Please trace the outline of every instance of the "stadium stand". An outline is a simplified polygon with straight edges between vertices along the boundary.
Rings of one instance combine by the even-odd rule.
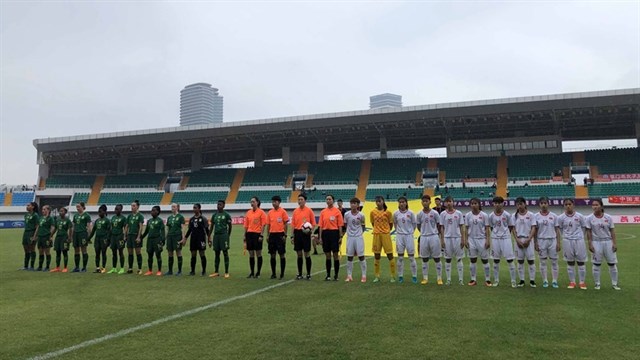
[[[230,186],[237,171],[235,168],[227,168],[223,169],[208,169],[186,174],[189,178],[188,187],[203,187],[226,186]]]
[[[141,204],[150,205],[155,205],[160,204],[164,192],[158,191],[153,192],[102,192],[99,199],[98,204],[105,204],[109,205],[120,204],[129,204],[135,200],[138,200]]]
[[[96,176],[92,175],[53,175],[46,180],[46,188],[91,188],[95,180]]]
[[[589,190],[590,197],[606,197],[612,195],[640,195],[640,182],[619,182],[617,183],[596,183],[593,185],[588,186]]]
[[[421,198],[424,190],[422,187],[409,189],[406,187],[400,188],[396,188],[391,187],[387,188],[368,189],[366,196],[366,201],[374,201],[376,196],[382,196],[386,199],[391,200],[397,200],[401,196],[405,196],[409,200],[415,200]]]
[[[520,156],[512,156],[508,157],[508,174],[510,178],[550,178],[553,172],[562,171],[563,167],[568,167],[572,161],[571,153],[563,153],[559,154],[530,155]]]
[[[299,170],[299,165],[284,165],[280,163],[265,162],[262,167],[247,168],[244,176],[242,185],[245,186],[270,184],[271,185],[285,185],[288,178],[295,171]]]
[[[408,158],[406,159],[374,159],[371,163],[371,171],[369,179],[369,184],[386,183],[414,183],[416,179],[416,173],[427,167],[427,158]]]
[[[24,192],[20,191],[16,192],[14,190],[11,205],[12,206],[23,206],[29,203],[30,202],[34,201],[35,196],[35,192],[31,191],[28,191]]]
[[[585,151],[585,160],[592,165],[598,166],[599,174],[625,174],[640,173],[640,148],[631,148],[629,149],[597,150]]]
[[[334,196],[335,200],[342,199],[346,203],[348,203],[350,199],[354,197],[356,193],[355,187],[350,189],[319,189],[312,191],[306,193],[307,197],[307,201],[312,202],[325,202],[326,195],[330,194]]]
[[[280,196],[284,202],[288,202],[289,197],[291,193],[291,190],[243,190],[241,189],[238,194],[238,196],[235,203],[249,203],[253,196],[257,196],[260,200],[262,204],[260,208],[267,209],[271,208],[271,198],[276,195]]]
[[[309,173],[314,175],[313,180],[314,184],[354,184],[359,180],[361,164],[361,160],[335,160],[331,161],[326,161],[319,163],[309,163]]]
[[[229,191],[179,191],[174,193],[172,201],[178,204],[193,204],[198,203],[205,204],[203,203],[210,204],[217,203],[218,200],[226,200]]]
[[[110,176],[106,176],[104,186],[104,188],[158,188],[163,178],[166,176],[162,174],[127,174],[129,175]]]
[[[476,197],[482,199],[488,199],[492,197],[491,193],[495,195],[496,189],[491,187],[466,187],[468,188],[456,187],[453,188],[449,187],[446,188],[442,186],[438,189],[433,192],[436,196],[440,195],[443,199],[448,196],[452,196],[455,200],[459,200],[470,199]]]
[[[86,204],[88,201],[90,193],[88,192],[75,192],[73,196],[71,201],[71,205],[74,205],[80,203],[78,202],[83,202]]]
[[[479,157],[475,158],[438,158],[438,167],[441,171],[445,171],[447,181],[451,181],[453,179],[463,179],[468,177],[473,178],[493,178],[495,175],[497,167],[497,158],[493,157]]]
[[[521,196],[527,199],[536,199],[542,196],[546,196],[550,198],[563,198],[568,197],[573,198],[575,195],[575,187],[564,184],[560,184],[556,185],[545,185],[523,186],[509,186],[509,198],[514,199]]]
[[[4,204],[5,198],[5,194],[4,192],[0,192],[0,204]]]

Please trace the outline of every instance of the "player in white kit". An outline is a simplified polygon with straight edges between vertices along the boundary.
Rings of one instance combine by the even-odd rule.
[[[346,246],[347,260],[347,277],[345,281],[349,282],[353,281],[352,275],[353,269],[353,260],[354,256],[357,256],[359,260],[361,269],[361,282],[365,284],[366,280],[367,266],[364,254],[364,242],[363,233],[365,229],[365,217],[359,210],[360,200],[355,197],[350,200],[350,210],[344,214],[344,223],[346,226],[347,242]]]
[[[558,262],[558,253],[561,249],[559,240],[560,236],[559,231],[556,227],[557,215],[549,211],[549,199],[543,196],[539,198],[540,211],[535,215],[537,224],[536,237],[537,241],[535,245],[539,255],[540,263],[540,273],[543,281],[542,285],[544,289],[549,286],[547,270],[547,259],[551,259],[552,273],[552,281],[551,286],[558,289],[558,275],[559,271]]]
[[[609,215],[604,213],[603,203],[601,199],[594,199],[592,203],[593,214],[589,215],[586,220],[587,236],[589,245],[589,249],[592,253],[592,259],[593,265],[592,269],[595,283],[595,289],[599,290],[601,286],[600,281],[600,267],[603,261],[606,261],[609,266],[609,270],[613,289],[618,290],[622,289],[618,286],[617,251],[617,245],[613,219]]]
[[[480,201],[477,197],[470,200],[471,211],[466,214],[464,218],[466,229],[466,242],[469,249],[470,265],[470,269],[471,281],[467,284],[471,286],[476,286],[476,265],[478,256],[480,257],[484,268],[486,286],[491,286],[489,260],[489,250],[490,246],[489,235],[489,218],[487,214],[482,211]]]
[[[447,278],[446,286],[451,284],[451,264],[452,258],[456,258],[459,281],[459,285],[464,285],[463,280],[463,265],[462,260],[464,257],[464,250],[465,244],[463,236],[462,238],[464,218],[461,212],[454,209],[452,196],[445,197],[445,210],[440,215],[440,222],[444,239],[445,261],[445,271]]]
[[[398,198],[398,204],[399,208],[393,215],[394,226],[396,230],[396,248],[398,255],[397,263],[398,281],[399,283],[403,283],[404,267],[404,254],[406,249],[410,263],[412,277],[412,281],[415,285],[417,282],[417,265],[414,257],[415,247],[413,235],[416,228],[416,217],[414,213],[408,209],[407,197],[402,196]]]
[[[532,288],[536,288],[535,277],[536,270],[535,265],[535,253],[536,241],[535,236],[537,228],[537,224],[535,219],[535,215],[527,209],[526,200],[522,197],[518,197],[516,200],[517,211],[514,215],[514,227],[515,249],[517,261],[517,269],[520,280],[517,286],[524,287],[525,281],[524,261],[527,260],[529,273],[530,285]]]
[[[558,217],[556,225],[560,230],[563,238],[562,243],[564,261],[567,261],[567,268],[569,279],[569,283],[568,288],[573,290],[576,286],[575,273],[575,265],[578,264],[579,280],[579,287],[583,290],[588,289],[585,282],[586,272],[586,267],[585,263],[587,259],[587,253],[584,238],[584,233],[586,221],[585,217],[574,210],[574,200],[567,198],[563,200],[564,212]]]
[[[431,199],[429,195],[422,195],[422,201],[423,209],[417,215],[417,227],[420,233],[419,250],[419,255],[422,259],[422,269],[423,279],[420,284],[426,285],[428,282],[428,259],[432,257],[436,265],[437,281],[437,285],[443,285],[442,277],[441,250],[444,246],[443,239],[441,239],[441,229],[439,225],[440,221],[440,214],[435,210],[430,208]]]
[[[495,287],[499,286],[499,264],[501,258],[505,258],[509,266],[509,270],[511,281],[511,287],[516,288],[515,273],[515,265],[512,263],[515,258],[511,240],[511,233],[514,224],[512,215],[504,210],[504,198],[497,196],[493,198],[494,211],[489,216],[489,221],[491,229],[491,250],[494,261],[494,281],[492,285]]]

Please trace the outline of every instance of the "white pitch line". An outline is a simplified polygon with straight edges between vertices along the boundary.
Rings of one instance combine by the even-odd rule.
[[[41,360],[54,358],[59,356],[113,339],[125,336],[134,332],[163,324],[167,322],[189,316],[214,308],[239,300],[247,298],[273,289],[282,286],[295,282],[297,281],[293,279],[282,282],[279,282],[275,284],[259,289],[240,295],[229,298],[196,308],[162,318],[130,328],[89,340],[80,343],[66,348],[29,358],[28,360]],[[312,273],[312,276],[325,272],[325,270]],[[347,264],[343,264],[339,267],[343,267]]]

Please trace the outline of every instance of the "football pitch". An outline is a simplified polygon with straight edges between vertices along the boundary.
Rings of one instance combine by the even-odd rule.
[[[637,338],[640,326],[640,225],[617,226],[620,291],[611,290],[608,266],[602,266],[602,290],[594,290],[590,261],[587,267],[588,291],[567,289],[566,265],[560,261],[560,289],[542,288],[538,271],[538,288],[510,288],[507,263],[501,263],[501,284],[497,288],[458,286],[455,265],[452,279],[456,285],[440,286],[435,284],[435,267],[431,261],[429,285],[389,283],[389,262],[383,257],[381,263],[383,283],[373,283],[373,258],[367,258],[369,283],[361,284],[358,260],[354,262],[354,283],[345,283],[346,268],[342,267],[339,282],[324,282],[324,255],[312,255],[314,278],[296,282],[296,259],[291,244],[287,248],[287,267],[285,280],[270,280],[269,256],[265,253],[261,279],[248,279],[248,257],[242,254],[241,228],[236,226],[231,241],[231,279],[201,277],[199,258],[196,268],[197,276],[150,276],[84,273],[41,273],[16,270],[22,265],[21,230],[0,230],[0,242],[4,249],[0,261],[0,359],[56,358],[73,359],[192,359],[197,358],[296,359],[447,358],[501,359],[581,358],[637,359],[640,348]],[[213,272],[213,250],[207,249],[208,273]],[[94,250],[89,245],[89,271],[94,269]],[[188,273],[190,254],[185,250],[184,270]],[[405,259],[405,279],[411,279],[409,264]],[[468,259],[465,259],[465,282],[469,280]],[[478,266],[478,279],[483,280],[483,268]],[[73,267],[73,252],[68,263]],[[108,269],[112,264],[109,250]],[[347,264],[343,255],[341,265]],[[165,249],[164,270],[167,264]]]

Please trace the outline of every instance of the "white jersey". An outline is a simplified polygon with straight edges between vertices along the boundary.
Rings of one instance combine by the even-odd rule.
[[[564,213],[558,216],[557,220],[556,227],[560,228],[564,240],[584,240],[584,234],[585,220],[584,216],[577,212],[572,215],[568,215]]]
[[[417,224],[419,224],[420,230],[420,235],[423,236],[439,235],[438,227],[440,220],[440,214],[436,211],[430,208],[429,212],[421,211],[417,215]]]
[[[449,212],[446,210],[440,214],[440,223],[444,228],[444,238],[460,238],[461,236],[460,226],[462,225],[464,220],[461,212],[457,210],[452,211],[454,212]]]
[[[411,210],[407,210],[403,212],[397,209],[393,215],[394,222],[394,226],[396,230],[396,234],[403,235],[413,235],[416,227],[416,218],[414,214]]]
[[[593,214],[589,215],[586,219],[585,227],[588,229],[591,229],[592,237],[593,241],[612,241],[611,233],[611,229],[614,229],[614,223],[610,215],[605,213],[600,217],[598,217]]]
[[[489,216],[489,223],[492,230],[491,233],[491,239],[505,239],[510,238],[509,226],[513,226],[513,216],[506,211],[503,211],[501,215],[497,215],[494,210]]]
[[[556,227],[557,215],[549,211],[545,216],[541,212],[537,212],[535,216],[537,225],[537,239],[556,239]]]
[[[363,232],[362,228],[365,223],[365,216],[360,212],[354,215],[350,210],[344,214],[344,222],[346,226],[346,232],[348,237],[358,237],[362,236]]]
[[[489,217],[486,213],[481,211],[475,216],[471,211],[466,214],[464,218],[464,222],[467,228],[467,234],[469,239],[486,239],[486,227],[489,226]]]
[[[532,212],[528,211],[523,215],[517,212],[513,215],[516,236],[519,238],[525,237],[529,237],[532,228],[537,225],[536,223],[535,216]]]

